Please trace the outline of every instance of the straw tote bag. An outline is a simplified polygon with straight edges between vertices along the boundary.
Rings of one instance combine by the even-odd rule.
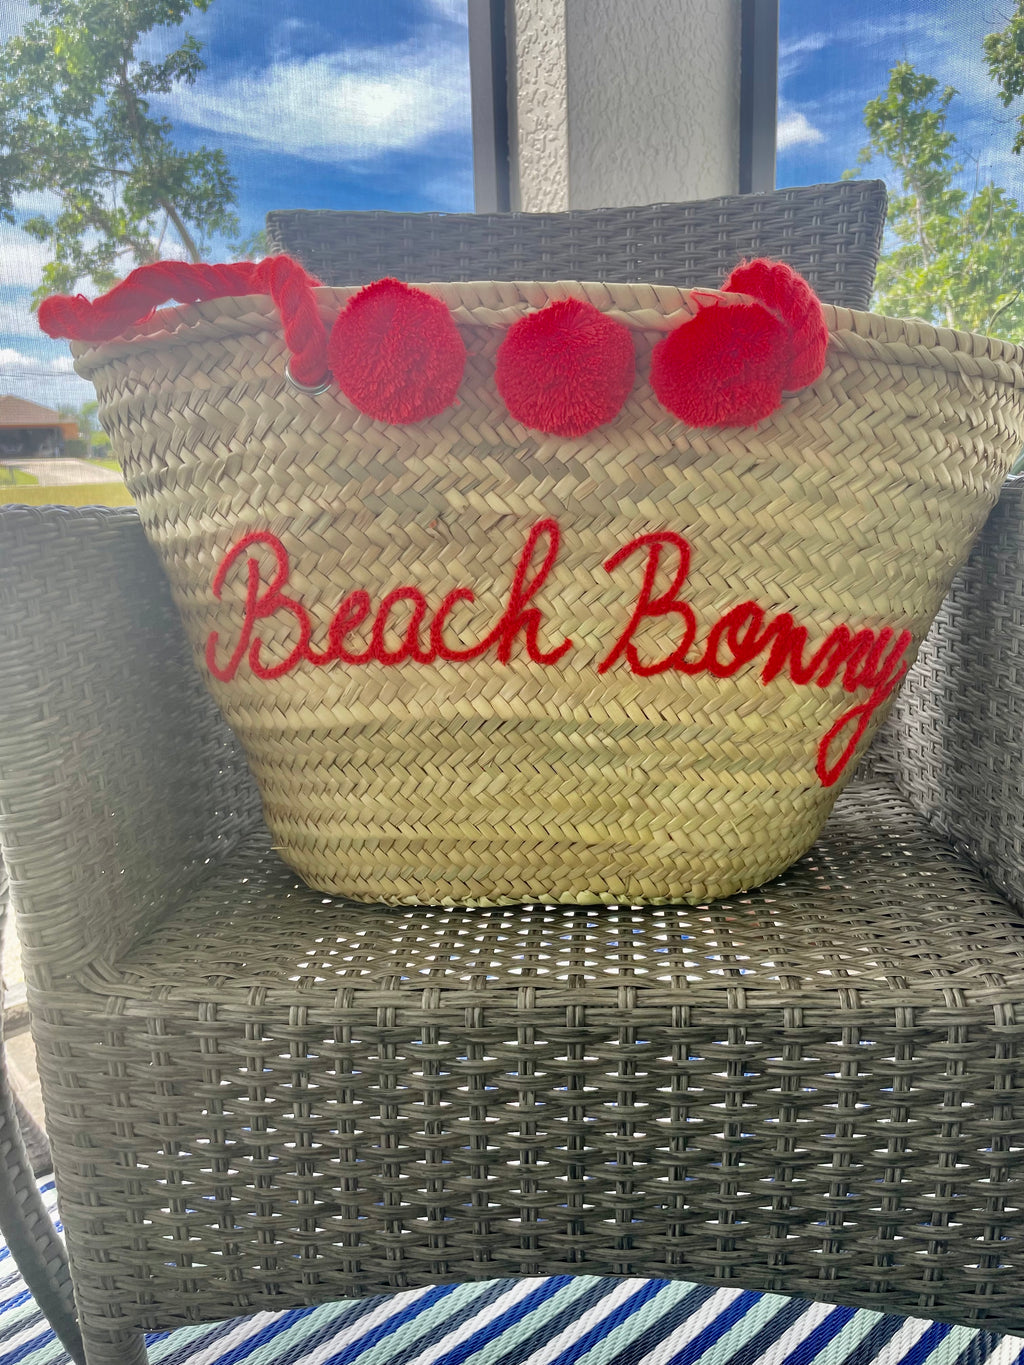
[[[257,265],[144,267],[102,300],[50,299],[40,309],[43,329],[72,338],[77,371],[95,383],[105,424],[213,695],[245,746],[280,855],[312,886],[357,900],[391,903],[698,902],[759,884],[781,872],[810,847],[877,727],[1024,441],[1024,356],[1010,343],[821,305],[789,267],[756,261],[734,272],[723,291],[628,284],[471,283],[318,288],[292,260],[277,256]]]

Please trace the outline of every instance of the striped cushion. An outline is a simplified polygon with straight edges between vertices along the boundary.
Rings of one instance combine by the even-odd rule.
[[[213,1325],[198,1325],[147,1338],[151,1365],[1024,1365],[1024,1338],[730,1288],[715,1289],[676,1281],[558,1277],[430,1287],[391,1296],[253,1316]],[[66,1365],[67,1360],[23,1286],[7,1250],[0,1250],[0,1365]],[[53,1180],[40,1185],[49,1209],[55,1210]]]

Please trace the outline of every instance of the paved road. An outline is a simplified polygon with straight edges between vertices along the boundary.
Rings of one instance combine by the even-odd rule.
[[[50,486],[105,483],[121,483],[121,476],[114,471],[74,458],[31,458],[20,462],[12,460],[0,461],[4,465],[12,466],[35,477],[41,485]]]

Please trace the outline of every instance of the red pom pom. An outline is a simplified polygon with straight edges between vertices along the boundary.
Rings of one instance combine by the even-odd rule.
[[[382,422],[404,425],[438,415],[453,402],[464,371],[466,348],[448,309],[441,300],[388,277],[366,287],[353,296],[337,318],[329,341],[328,364],[343,394],[362,412]]]
[[[790,352],[783,384],[784,390],[796,390],[814,382],[820,375],[824,367],[828,341],[828,333],[819,301],[808,283],[787,264],[759,258],[734,269],[723,287],[727,291],[749,294],[759,299],[791,328]]]
[[[692,427],[751,425],[770,415],[779,406],[789,353],[789,328],[758,302],[729,304],[714,298],[699,306],[698,313],[666,336],[652,351],[651,384],[661,404]]]
[[[495,374],[496,386],[512,417],[531,429],[567,438],[579,437],[616,417],[632,387],[635,373],[635,349],[628,329],[584,300],[568,299],[554,302],[512,324],[497,353]]]

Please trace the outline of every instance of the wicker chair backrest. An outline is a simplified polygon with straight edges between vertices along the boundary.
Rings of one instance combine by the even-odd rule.
[[[785,260],[807,278],[824,303],[864,310],[869,304],[885,221],[886,193],[883,181],[842,182],[691,202],[546,213],[456,214],[289,210],[266,215],[269,249],[293,256],[328,286],[356,284],[391,275],[406,281],[503,280],[589,280],[718,286],[743,257],[762,256]]]

